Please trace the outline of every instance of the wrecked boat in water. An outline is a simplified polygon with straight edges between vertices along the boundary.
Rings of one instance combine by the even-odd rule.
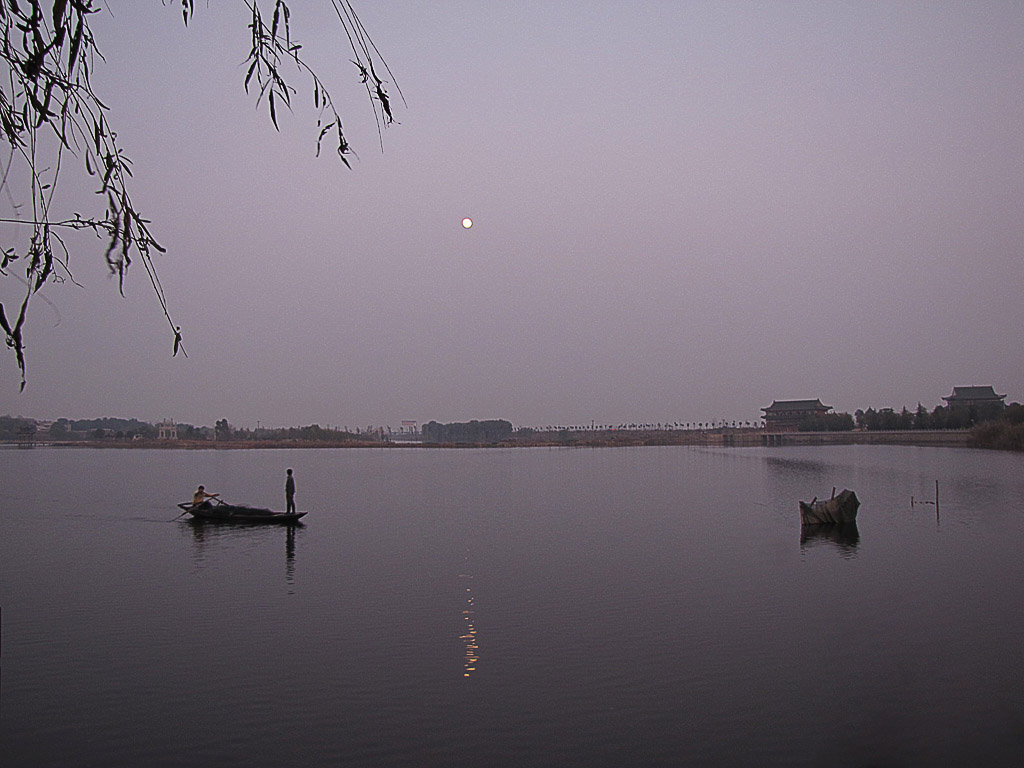
[[[829,499],[824,501],[813,500],[809,503],[799,502],[802,525],[816,525],[846,523],[855,522],[860,503],[855,493],[845,488],[843,491]]]

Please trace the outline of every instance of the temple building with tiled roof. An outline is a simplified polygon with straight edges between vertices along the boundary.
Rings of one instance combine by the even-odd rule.
[[[832,410],[832,406],[825,406],[819,399],[806,400],[774,401],[769,407],[761,409],[764,413],[765,428],[767,432],[797,432],[801,423],[812,418],[823,416]]]
[[[952,394],[943,398],[950,410],[971,411],[973,408],[973,415],[982,419],[991,418],[999,415],[1005,407],[1005,395],[996,394],[992,386],[954,386]]]

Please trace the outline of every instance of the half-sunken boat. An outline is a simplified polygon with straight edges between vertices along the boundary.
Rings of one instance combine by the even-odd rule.
[[[842,492],[825,501],[799,502],[802,525],[814,525],[847,523],[855,521],[860,503],[855,493],[845,488]]]
[[[268,509],[222,503],[212,504],[208,501],[198,505],[190,503],[181,503],[177,506],[192,516],[193,520],[198,520],[214,522],[257,524],[295,524],[308,513],[304,511],[291,513],[275,511]]]

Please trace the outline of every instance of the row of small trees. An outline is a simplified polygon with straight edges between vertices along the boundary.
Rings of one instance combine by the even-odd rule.
[[[222,438],[218,432],[218,439],[272,441],[295,441],[328,443],[341,442],[357,439],[357,436],[344,430],[322,427],[318,424],[299,427],[277,428],[261,428],[254,430],[243,428],[231,428],[225,421],[226,433]]]
[[[965,408],[952,408],[940,405],[929,411],[920,402],[914,411],[904,407],[898,411],[890,407],[857,409],[853,415],[844,412],[819,415],[803,420],[799,426],[799,431],[850,431],[856,428],[871,431],[966,429],[990,421],[999,419],[1004,412],[1002,406],[979,409],[976,405]],[[1014,404],[1005,409],[1020,408],[1019,404]]]
[[[48,429],[39,429],[34,419],[0,415],[0,441],[11,442],[26,437],[63,442],[86,441],[111,441],[140,439],[157,440],[159,430],[157,426],[140,420],[109,417],[84,420],[57,419]],[[383,428],[355,434],[343,429],[325,427],[315,424],[300,427],[247,429],[235,427],[225,418],[216,421],[213,427],[179,423],[175,425],[178,439],[185,441],[213,440],[220,442],[243,441],[292,441],[334,443],[355,440],[384,440],[386,434]]]
[[[50,427],[46,436],[50,439],[60,441],[117,439],[128,440],[139,438],[152,439],[157,437],[157,428],[151,424],[134,419],[106,417],[104,418],[83,420],[57,419]]]
[[[818,415],[803,420],[799,425],[798,430],[803,431],[823,432],[838,431],[852,431],[854,428],[854,418],[848,413],[830,413]]]
[[[35,428],[35,424],[31,420],[8,416],[0,416],[0,440],[7,441],[13,441],[17,439],[28,431],[34,434]]]
[[[856,410],[855,417],[857,426],[869,430],[886,430],[965,429],[986,421],[999,418],[1004,409],[1001,405],[980,409],[976,406],[952,408],[940,405],[929,412],[920,402],[915,410],[911,411],[904,407],[898,412],[891,408]]]

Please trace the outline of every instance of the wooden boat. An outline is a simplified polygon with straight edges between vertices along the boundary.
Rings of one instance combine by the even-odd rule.
[[[222,503],[212,504],[208,501],[194,507],[192,503],[181,503],[176,506],[193,516],[193,520],[199,520],[217,522],[261,524],[295,524],[308,513],[304,511],[292,513],[280,512],[267,509]]]
[[[853,491],[844,488],[842,492],[825,501],[813,500],[809,503],[799,502],[801,517],[803,525],[813,525],[847,523],[855,521],[860,502]]]

